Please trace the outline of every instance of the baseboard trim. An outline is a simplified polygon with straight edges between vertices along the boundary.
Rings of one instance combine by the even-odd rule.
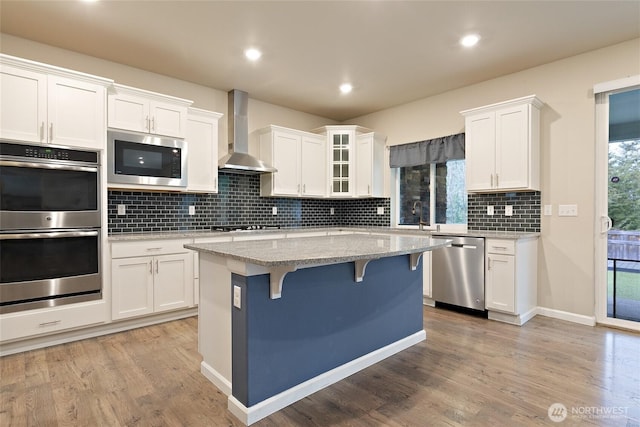
[[[303,398],[343,379],[382,360],[416,344],[426,339],[426,332],[423,330],[344,364],[295,386],[248,408],[231,395],[228,400],[228,408],[231,413],[246,425],[250,425]]]
[[[17,340],[0,344],[0,357],[18,353],[47,347],[124,331],[180,319],[198,315],[198,307],[181,310],[161,313],[153,315],[130,319],[110,322],[87,327],[82,327],[58,333]]]
[[[231,396],[232,390],[232,383],[217,371],[210,365],[203,361],[201,363],[201,373],[211,382],[222,392],[227,396]]]
[[[567,321],[584,325],[589,326],[596,326],[596,320],[595,316],[591,316],[581,315],[574,313],[558,310],[542,307],[537,307],[537,314],[543,316]]]

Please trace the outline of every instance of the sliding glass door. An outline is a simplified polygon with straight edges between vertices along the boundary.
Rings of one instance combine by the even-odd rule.
[[[595,233],[596,245],[596,280],[597,322],[636,329],[640,329],[640,88],[634,80],[624,80],[612,85],[610,89],[596,94],[597,143],[596,148],[596,200],[598,216]]]

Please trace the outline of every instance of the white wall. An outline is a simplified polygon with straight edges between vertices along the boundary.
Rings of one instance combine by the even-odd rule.
[[[595,316],[594,235],[595,189],[595,102],[592,88],[594,84],[640,73],[640,38],[558,61],[365,116],[350,121],[388,135],[388,144],[394,145],[458,133],[464,130],[464,121],[459,111],[532,94],[536,94],[545,104],[541,111],[541,148],[542,204],[553,204],[555,214],[551,217],[542,216],[538,276],[538,304],[543,307],[589,316]],[[578,204],[579,216],[558,218],[557,204],[574,204]]]

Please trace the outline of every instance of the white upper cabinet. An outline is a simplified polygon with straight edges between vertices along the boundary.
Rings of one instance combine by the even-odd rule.
[[[259,133],[260,146],[260,158],[277,169],[275,173],[266,173],[261,175],[261,196],[267,196],[322,197],[326,195],[327,182],[326,177],[326,139],[322,136],[301,131],[274,126],[270,126]]]
[[[106,88],[112,84],[111,80],[7,56],[0,55],[0,138],[4,139],[38,143],[48,143],[65,146],[95,149],[104,149],[106,141]]]
[[[275,126],[271,126],[259,132],[260,144],[260,159],[276,167],[277,172],[261,174],[261,195],[320,198],[384,197],[385,137],[358,126],[350,125],[331,125],[316,129],[312,133]]]
[[[361,197],[384,197],[384,159],[386,138],[372,132],[356,136],[356,196]]]
[[[222,114],[190,107],[188,111],[186,134],[188,164],[188,192],[216,193],[218,189],[218,121],[223,116]]]
[[[460,112],[465,116],[465,140],[466,184],[468,192],[492,192],[532,190],[540,190],[540,127],[539,110],[543,103],[533,95],[529,96]]]
[[[108,97],[108,127],[146,133],[181,138],[186,138],[188,109],[192,101],[160,94],[117,84],[114,83]]]
[[[327,142],[324,136],[309,134],[303,134],[301,142],[301,195],[308,197],[326,197],[328,184],[327,179]]]

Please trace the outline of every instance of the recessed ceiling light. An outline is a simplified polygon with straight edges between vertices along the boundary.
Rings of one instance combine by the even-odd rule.
[[[339,90],[340,88],[341,93],[346,94],[351,92],[353,88],[353,86],[352,85],[348,83],[343,83],[345,84],[340,85]]]
[[[257,49],[253,48],[251,48],[246,50],[245,51],[244,53],[246,58],[252,61],[256,61],[257,60],[262,56],[262,52]]]
[[[477,34],[469,34],[460,39],[460,44],[465,47],[472,47],[474,46],[479,42],[480,38]]]

